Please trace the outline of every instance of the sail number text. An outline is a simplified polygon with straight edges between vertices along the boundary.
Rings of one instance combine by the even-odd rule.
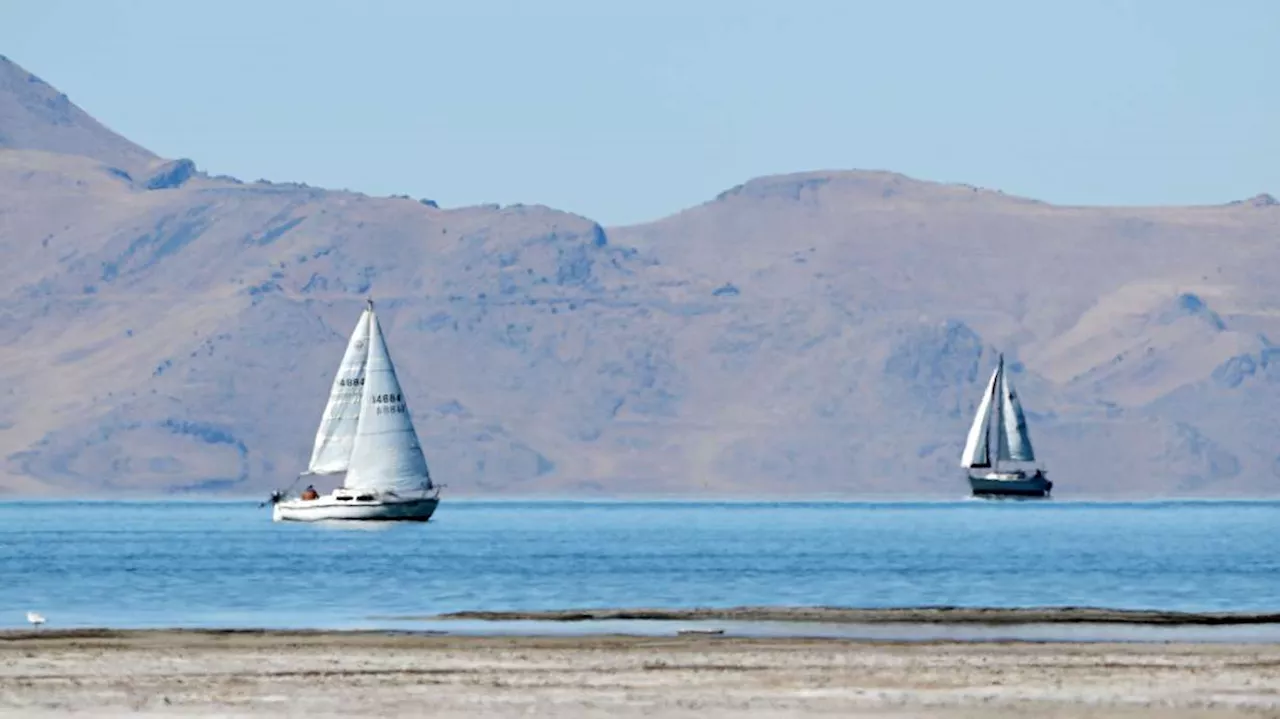
[[[376,414],[380,415],[389,414],[402,414],[407,412],[402,393],[384,393],[371,396],[370,401],[376,408]],[[362,389],[366,381],[365,377],[353,377],[349,378],[340,378],[337,382],[338,387],[348,390],[335,395],[345,402],[357,401],[361,398],[363,393]]]
[[[399,393],[392,394],[383,394],[375,395],[370,399],[376,408],[377,415],[390,414],[404,414],[407,410],[403,400],[403,395]]]

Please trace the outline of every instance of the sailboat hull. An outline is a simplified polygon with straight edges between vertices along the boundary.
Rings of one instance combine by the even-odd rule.
[[[273,508],[273,521],[292,521],[303,522],[326,521],[428,521],[434,513],[439,503],[438,497],[426,497],[418,499],[390,501],[376,499],[368,501],[353,499],[339,500],[332,496],[326,496],[313,500],[296,499],[278,502]]]
[[[1049,498],[1053,484],[1042,474],[1028,476],[1021,472],[994,472],[984,475],[968,475],[973,496],[987,498]]]

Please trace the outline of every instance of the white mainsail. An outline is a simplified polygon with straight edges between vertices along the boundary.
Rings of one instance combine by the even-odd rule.
[[[360,411],[368,352],[371,309],[366,309],[361,315],[350,338],[339,368],[334,379],[327,405],[317,432],[307,474],[331,474],[346,471],[352,453]]]
[[[1005,376],[1002,383],[1001,414],[1002,425],[1000,434],[1002,438],[1001,459],[1024,462],[1035,462],[1035,456],[1031,443],[1022,406],[1009,378]]]
[[[968,468],[983,467],[990,467],[989,448],[989,427],[991,411],[996,391],[997,382],[1000,372],[998,367],[992,374],[970,429],[962,456],[961,466]]]
[[[990,447],[990,425],[993,412],[996,431],[995,461],[1000,462],[1034,462],[1035,458],[1023,409],[1017,394],[1005,370],[1002,354],[991,377],[969,433],[962,458],[962,466],[971,468],[991,466]]]
[[[353,448],[344,486],[351,489],[400,492],[425,491],[432,487],[428,468],[381,329],[375,313],[370,308],[368,354],[364,375],[365,380]]]

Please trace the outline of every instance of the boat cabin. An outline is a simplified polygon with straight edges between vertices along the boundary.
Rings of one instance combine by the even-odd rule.
[[[362,492],[351,490],[344,488],[339,488],[334,491],[333,498],[338,501],[347,501],[374,502],[377,498],[374,494],[367,492]]]

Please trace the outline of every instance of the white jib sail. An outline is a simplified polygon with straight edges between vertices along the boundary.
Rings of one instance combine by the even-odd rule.
[[[432,488],[428,468],[376,315],[370,311],[370,333],[369,352],[361,410],[357,426],[355,444],[344,484],[349,489],[388,491],[404,494],[425,491]]]
[[[1007,444],[1007,452],[1002,452],[1002,456],[1007,453],[1007,458],[1014,461],[1035,462],[1035,456],[1031,443],[1022,406],[1012,384],[1006,375],[1002,384],[1002,408],[1003,436]]]
[[[334,379],[329,398],[316,435],[308,470],[311,474],[328,474],[346,471],[352,451],[361,404],[362,392],[368,355],[370,310],[366,309],[362,313],[350,338],[339,368]]]
[[[987,438],[991,411],[999,369],[993,371],[970,429],[961,460],[961,466],[968,468],[989,466],[988,445]]]

